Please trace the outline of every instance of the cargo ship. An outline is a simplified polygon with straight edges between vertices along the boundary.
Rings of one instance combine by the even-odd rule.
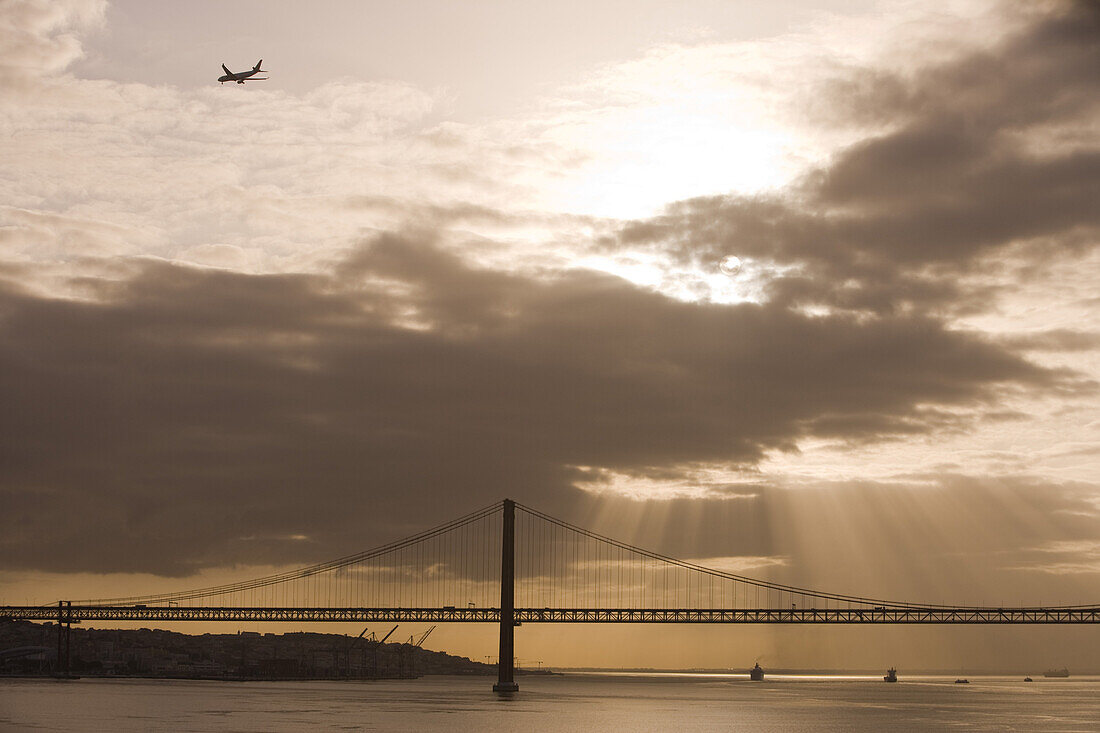
[[[750,680],[755,681],[762,681],[764,677],[764,671],[757,662],[754,667],[749,671]]]
[[[885,682],[893,683],[898,681],[896,669],[892,667],[887,671],[887,673],[883,678]]]
[[[1070,676],[1067,668],[1063,668],[1059,670],[1052,669],[1048,670],[1044,673],[1044,677],[1049,678],[1067,678]]]

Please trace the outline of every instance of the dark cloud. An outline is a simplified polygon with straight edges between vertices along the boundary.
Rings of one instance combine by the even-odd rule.
[[[1100,150],[1092,133],[1100,102],[1100,7],[1093,3],[1065,4],[1023,18],[1021,27],[989,49],[973,52],[909,76],[890,76],[873,69],[846,70],[844,78],[813,91],[829,99],[830,114],[862,123],[872,120],[888,130],[855,143],[790,191],[758,197],[713,197],[681,202],[654,219],[626,224],[618,235],[603,242],[606,247],[651,246],[713,268],[729,253],[796,269],[772,283],[770,296],[778,302],[882,313],[911,308],[944,311],[970,310],[988,305],[993,290],[963,290],[958,276],[1002,267],[997,257],[1019,257],[1035,263],[1096,245],[1100,216]]]
[[[252,275],[143,261],[130,276],[78,281],[85,299],[51,299],[7,285],[0,292],[0,485],[5,495],[0,553],[6,567],[177,572],[233,561],[302,561],[360,549],[374,537],[412,530],[511,495],[548,510],[576,511],[578,466],[634,472],[706,460],[752,465],[768,449],[791,449],[806,435],[864,441],[957,428],[1005,390],[1063,388],[1073,377],[1036,366],[998,346],[925,317],[809,317],[775,305],[681,303],[603,274],[577,272],[542,281],[468,266],[425,240],[385,236],[351,254],[327,275]],[[295,535],[315,540],[275,546],[240,539]]]

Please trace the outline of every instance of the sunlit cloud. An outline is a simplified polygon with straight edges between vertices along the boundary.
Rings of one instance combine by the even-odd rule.
[[[1044,573],[1057,576],[1062,575],[1095,574],[1100,573],[1100,542],[1092,540],[1082,540],[1066,541],[1050,541],[1034,548],[1028,553],[1030,559],[1014,567],[1019,570]]]
[[[709,467],[693,465],[656,468],[648,471],[643,468],[631,473],[625,473],[607,469],[599,469],[589,466],[574,466],[580,477],[573,482],[577,488],[597,496],[629,499],[639,501],[695,499],[752,500],[760,496],[753,488],[752,481],[757,478],[753,472],[739,473],[724,466]]]

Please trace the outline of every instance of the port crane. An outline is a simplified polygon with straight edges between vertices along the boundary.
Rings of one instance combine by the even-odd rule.
[[[367,641],[372,651],[372,677],[378,678],[379,674],[378,664],[379,652],[380,648],[385,642],[397,629],[399,625],[394,625],[394,627],[380,639],[377,639],[375,633],[371,631],[371,634]]]
[[[433,625],[425,632],[414,643],[412,634],[406,644],[417,648],[421,647],[423,643],[434,630],[437,627]]]
[[[421,648],[423,643],[434,630],[437,626],[433,625],[418,638],[414,642],[414,636],[410,635],[409,640],[402,645],[402,649],[406,674],[410,677],[415,676],[414,671],[414,659],[415,649]]]

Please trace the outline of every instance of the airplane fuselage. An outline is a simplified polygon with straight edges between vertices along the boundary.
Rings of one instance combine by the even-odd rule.
[[[217,81],[224,83],[224,82],[233,81],[237,83],[243,84],[245,80],[259,72],[253,69],[252,71],[229,74],[221,76]]]
[[[235,82],[239,84],[243,84],[257,73],[264,72],[261,68],[262,60],[249,70],[244,72],[231,72],[223,63],[222,67],[226,74],[218,78],[219,83],[231,82]],[[255,79],[259,81],[264,79]]]

